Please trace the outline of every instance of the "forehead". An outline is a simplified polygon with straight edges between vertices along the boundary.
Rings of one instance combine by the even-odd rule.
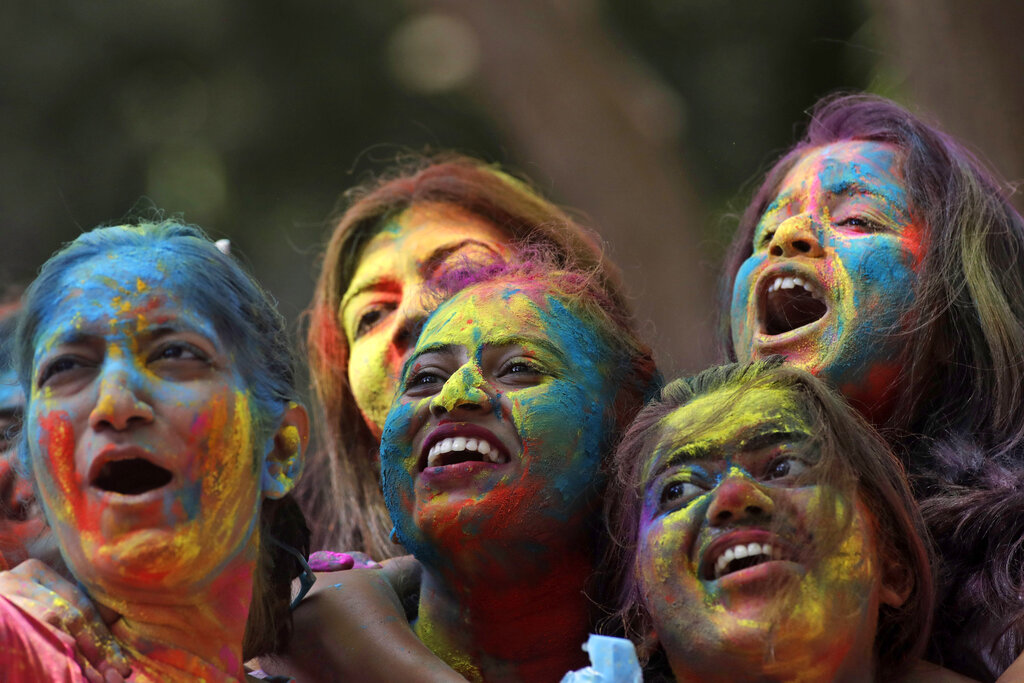
[[[735,389],[722,389],[700,397],[676,409],[660,421],[660,437],[655,454],[696,444],[715,451],[741,446],[743,440],[764,431],[809,432],[809,426],[805,411],[799,403],[796,392],[776,387],[759,387],[737,394]]]
[[[440,306],[430,318],[417,344],[417,349],[433,344],[452,344],[472,350],[502,339],[539,339],[557,347],[568,360],[580,363],[601,360],[610,353],[607,344],[602,341],[592,324],[580,318],[557,299],[549,294],[543,286],[535,283],[489,282],[468,287]]]
[[[811,149],[791,169],[780,186],[780,193],[819,185],[828,190],[840,192],[853,183],[876,187],[886,187],[902,196],[904,181],[901,165],[901,153],[895,145],[870,141],[843,141]]]
[[[384,225],[367,243],[354,276],[354,280],[385,267],[389,261],[412,265],[429,256],[439,249],[467,240],[473,240],[486,244],[503,244],[508,242],[510,236],[490,222],[453,205],[437,203],[428,203],[411,207]]]
[[[60,280],[60,290],[42,313],[37,341],[51,334],[78,331],[94,334],[140,331],[151,326],[183,324],[213,336],[213,327],[207,316],[196,307],[192,294],[195,287],[189,276],[191,269],[182,268],[179,255],[157,248],[126,248],[94,257],[70,267]]]

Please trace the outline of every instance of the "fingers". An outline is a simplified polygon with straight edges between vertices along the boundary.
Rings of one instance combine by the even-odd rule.
[[[75,652],[84,673],[88,676],[90,670],[98,676],[95,680],[103,682],[99,672],[112,669],[126,676],[130,674],[131,669],[120,647],[92,602],[80,589],[38,560],[31,559],[0,575],[0,585],[5,596],[38,619],[53,626],[73,639]],[[107,613],[108,618],[116,620],[116,613]]]
[[[328,551],[317,551],[310,554],[308,561],[310,568],[316,572],[328,572],[346,570],[352,568],[355,563],[354,559],[351,554]]]

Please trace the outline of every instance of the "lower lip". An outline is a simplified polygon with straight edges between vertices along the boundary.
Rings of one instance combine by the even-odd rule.
[[[162,502],[170,491],[174,482],[172,481],[158,488],[153,489],[137,494],[125,494],[101,489],[93,487],[91,489],[103,502],[110,506],[119,506],[124,507],[150,504],[156,502]]]
[[[831,311],[827,310],[822,317],[810,323],[783,333],[771,335],[759,330],[755,337],[755,344],[761,350],[770,352],[779,347],[790,345],[818,332],[820,328],[824,326],[830,315]]]
[[[418,480],[430,488],[439,489],[448,489],[468,487],[481,480],[489,480],[490,476],[503,470],[507,464],[500,464],[478,461],[468,461],[449,465],[424,468],[419,475]]]
[[[727,574],[712,582],[720,590],[726,591],[756,587],[764,583],[768,583],[773,591],[779,586],[779,582],[789,579],[802,577],[805,572],[804,566],[796,562],[785,560],[773,560]]]

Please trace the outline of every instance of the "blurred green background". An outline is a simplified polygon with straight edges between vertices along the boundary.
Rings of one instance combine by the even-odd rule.
[[[975,146],[1010,180],[1024,177],[1023,53],[1014,32],[1024,25],[1024,3],[954,0],[860,0],[832,3],[683,0],[291,0],[85,0],[6,3],[0,13],[0,283],[26,283],[53,249],[83,230],[159,207],[231,240],[293,322],[310,300],[316,259],[340,193],[406,151],[454,149],[504,164],[532,179],[545,194],[577,211],[604,235],[621,266],[667,371],[698,368],[715,357],[711,333],[718,261],[755,177],[796,137],[814,100],[837,89],[869,89],[932,114]]]

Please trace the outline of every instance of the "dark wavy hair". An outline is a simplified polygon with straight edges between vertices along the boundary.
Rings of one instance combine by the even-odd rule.
[[[398,162],[389,172],[347,191],[324,254],[312,302],[308,310],[307,352],[321,442],[307,457],[307,474],[297,492],[312,526],[314,546],[367,552],[378,560],[405,552],[388,538],[392,525],[380,492],[379,441],[366,424],[348,382],[348,340],[338,319],[339,303],[358,267],[366,246],[390,221],[412,207],[430,204],[450,205],[486,221],[508,234],[510,242],[530,242],[541,246],[564,265],[570,262],[597,273],[596,278],[615,307],[628,310],[618,270],[606,257],[600,239],[520,179],[483,162],[453,153]],[[416,330],[401,330],[413,342]]]
[[[24,295],[23,316],[17,332],[15,352],[19,379],[30,402],[33,357],[38,330],[47,322],[47,313],[62,294],[67,271],[80,264],[128,249],[158,249],[175,254],[177,269],[188,272],[189,291],[184,295],[211,320],[219,337],[233,352],[236,365],[253,396],[254,443],[264,443],[279,421],[290,402],[299,400],[294,385],[294,359],[285,326],[272,297],[231,257],[220,252],[201,229],[171,221],[98,228],[85,233],[63,247],[43,265],[38,276]],[[290,595],[292,581],[304,570],[293,556],[274,543],[275,539],[308,556],[310,536],[298,504],[290,494],[280,499],[264,499],[259,512],[260,548],[243,648],[245,659],[281,649],[291,632]],[[27,452],[27,442],[22,440],[23,457]]]
[[[820,459],[807,475],[810,481],[828,484],[838,501],[860,498],[875,516],[880,565],[902,566],[914,584],[905,602],[898,608],[880,606],[874,648],[877,680],[893,680],[919,657],[926,645],[934,600],[934,586],[926,531],[901,464],[871,426],[823,382],[803,370],[783,365],[781,356],[747,364],[731,364],[708,369],[694,376],[673,381],[640,412],[619,443],[613,463],[613,475],[605,501],[605,515],[613,541],[602,565],[617,599],[618,610],[605,622],[604,631],[625,631],[641,652],[650,654],[655,665],[652,675],[666,675],[664,658],[656,641],[651,640],[653,625],[642,598],[635,563],[643,495],[640,478],[644,466],[663,434],[662,420],[678,408],[713,392],[728,391],[728,405],[695,431],[694,436],[724,417],[730,406],[744,393],[761,388],[781,389],[792,394],[808,418]],[[824,552],[840,542],[852,519],[849,515],[818,545]],[[827,530],[816,530],[816,536],[822,536]]]

